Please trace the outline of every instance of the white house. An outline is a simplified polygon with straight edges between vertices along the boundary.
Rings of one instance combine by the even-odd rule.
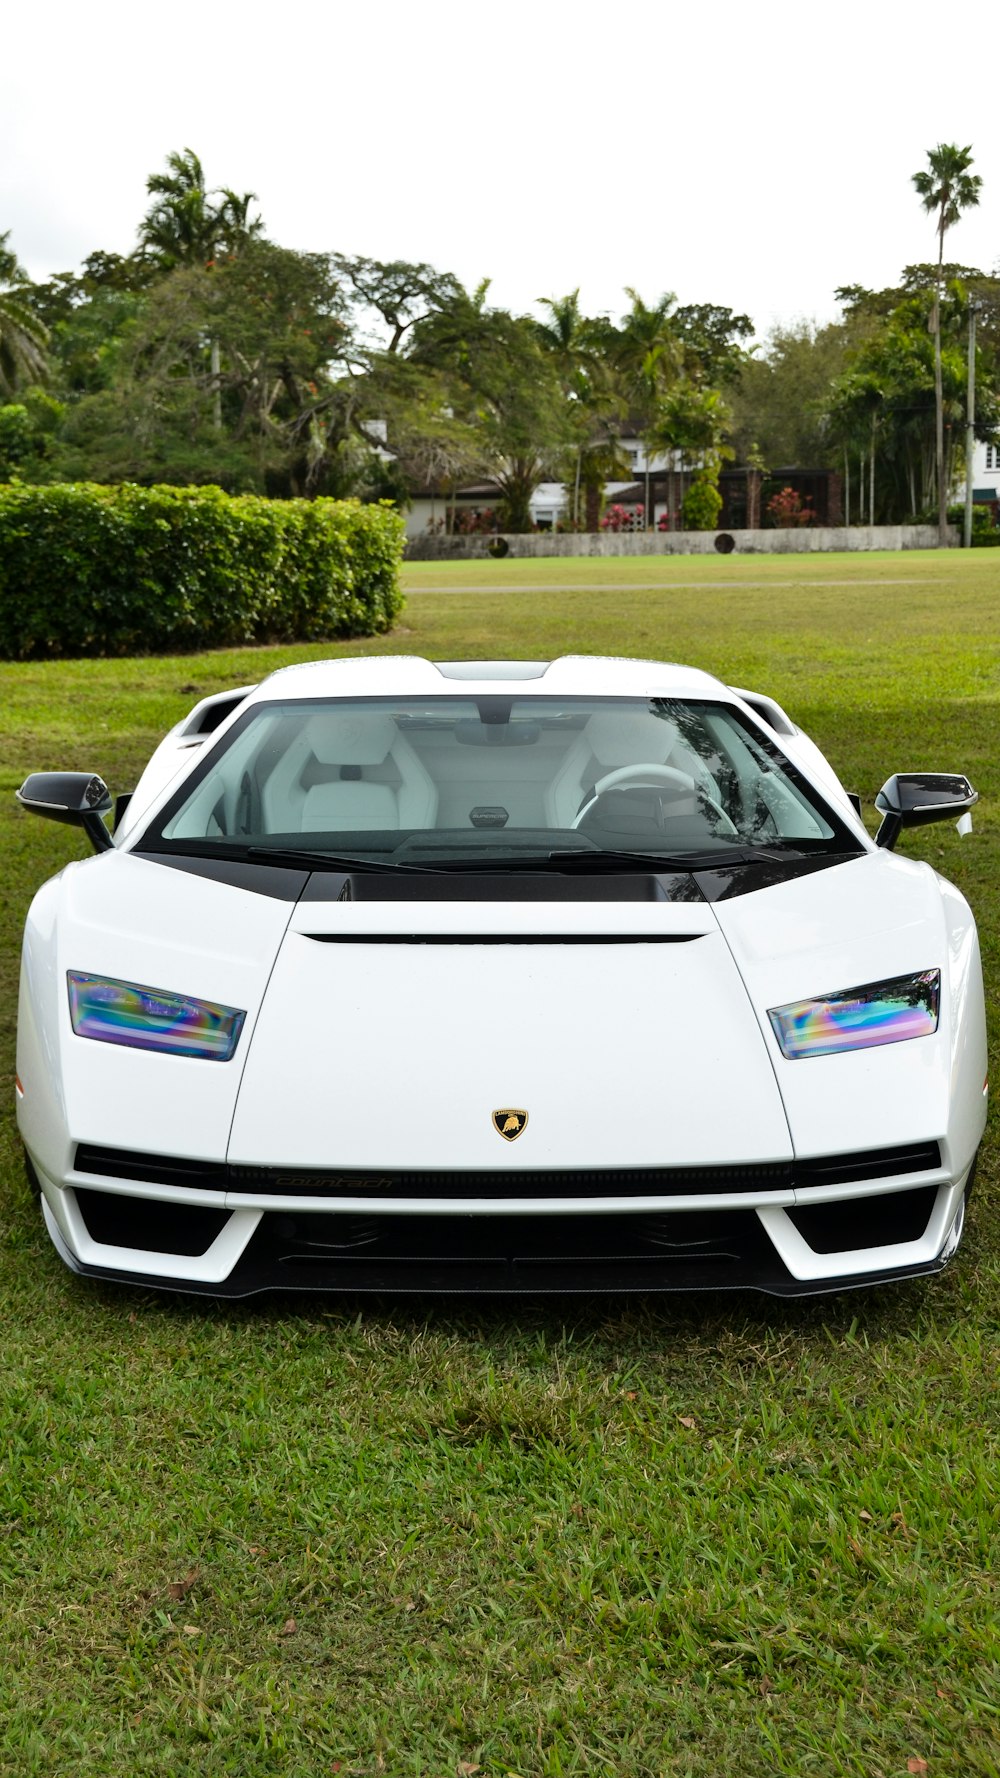
[[[454,497],[417,490],[405,516],[407,538],[445,529],[448,509],[454,504],[456,519],[462,529],[462,515],[469,515],[465,523],[476,521],[499,506],[503,496],[496,483],[484,481],[459,489]],[[651,479],[652,524],[657,522],[666,509],[662,498],[665,473],[672,467],[679,472],[681,465],[679,452],[675,454],[672,466],[668,455],[658,454],[648,457],[639,437],[625,437],[620,440],[620,454],[632,471],[631,481],[610,481],[605,484],[605,501],[610,506],[624,493],[630,505],[645,504],[645,479],[648,467]],[[569,512],[572,500],[572,484],[546,480],[536,487],[530,503],[532,523],[543,531],[554,531]]]
[[[974,444],[972,471],[973,500],[975,504],[985,504],[991,502],[1000,502],[1000,439],[984,443],[978,440]],[[956,498],[961,504],[965,497],[965,485],[964,480],[956,492]]]

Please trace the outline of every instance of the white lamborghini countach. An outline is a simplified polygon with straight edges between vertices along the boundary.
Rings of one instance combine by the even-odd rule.
[[[266,1290],[557,1292],[747,1287],[792,1296],[936,1272],[957,1249],[987,1108],[984,1003],[976,926],[963,896],[929,866],[892,853],[902,827],[945,818],[966,821],[977,794],[959,773],[897,773],[876,799],[883,821],[874,841],[825,758],[773,700],[671,664],[582,658],[487,664],[384,657],[300,665],[201,703],[161,742],[132,795],[113,801],[94,775],[34,772],[18,793],[24,809],[84,827],[96,850],[39,889],[24,932],[17,1056],[17,1111],[30,1173],[52,1241],[69,1267],[86,1276],[230,1297]]]

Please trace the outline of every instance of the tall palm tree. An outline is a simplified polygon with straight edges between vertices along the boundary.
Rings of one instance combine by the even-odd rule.
[[[208,265],[221,250],[232,252],[249,240],[259,238],[264,228],[260,216],[250,217],[250,206],[258,200],[254,192],[239,194],[230,188],[207,189],[201,160],[190,148],[167,155],[167,172],[149,175],[146,182],[148,194],[156,200],[139,226],[139,245],[166,270],[181,265]]]
[[[174,151],[167,156],[167,172],[148,176],[147,192],[156,199],[139,226],[140,248],[168,271],[180,266],[212,266],[221,250],[232,256],[248,240],[259,238],[264,230],[260,216],[250,217],[250,206],[257,201],[255,193],[238,194],[228,187],[209,192],[200,158],[188,147],[182,152]],[[221,430],[221,357],[218,339],[213,336],[210,347],[214,429]]]
[[[48,330],[24,300],[20,292],[27,280],[13,253],[7,246],[10,231],[0,236],[0,396],[8,400],[23,385],[42,380],[47,370],[46,350]]]
[[[936,230],[938,237],[938,259],[931,327],[935,342],[936,464],[938,507],[939,545],[944,546],[947,541],[947,484],[944,469],[944,435],[940,316],[944,239],[946,231],[958,221],[963,211],[978,204],[982,179],[968,170],[972,163],[971,145],[961,148],[953,144],[941,144],[927,153],[928,166],[911,177],[926,212],[936,215]]]
[[[655,448],[648,434],[655,425],[661,402],[681,371],[684,350],[671,320],[677,299],[672,293],[665,293],[653,305],[647,305],[633,287],[625,287],[631,305],[618,330],[614,355],[631,411],[636,418],[646,453],[645,489],[645,522],[647,531],[652,528],[649,457]],[[673,469],[668,473],[672,483]]]
[[[585,529],[596,530],[604,481],[617,475],[629,476],[632,467],[624,460],[617,434],[627,408],[617,387],[609,352],[615,333],[607,319],[586,317],[579,304],[579,288],[560,298],[539,298],[540,304],[548,310],[548,319],[534,323],[539,341],[554,363],[569,414],[572,443],[568,465],[572,476],[570,514],[573,530],[580,529],[581,491],[585,502]]]

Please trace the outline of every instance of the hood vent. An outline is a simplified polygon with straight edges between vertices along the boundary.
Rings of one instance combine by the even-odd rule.
[[[424,933],[392,933],[374,932],[365,934],[321,933],[307,933],[301,935],[317,943],[337,945],[508,946],[542,945],[550,947],[561,947],[569,945],[600,946],[666,944],[685,944],[705,935],[694,933],[669,934],[643,933],[626,935],[601,933],[593,934],[464,933],[460,934]]]

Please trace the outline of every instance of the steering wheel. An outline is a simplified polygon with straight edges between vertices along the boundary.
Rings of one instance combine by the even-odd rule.
[[[600,797],[610,790],[632,786],[637,787],[664,784],[679,792],[696,795],[724,822],[729,833],[735,834],[737,830],[718,802],[698,787],[690,774],[676,768],[656,763],[650,762],[625,765],[609,772],[595,783],[592,795],[571,823],[573,829],[579,828],[584,817],[593,810]]]

